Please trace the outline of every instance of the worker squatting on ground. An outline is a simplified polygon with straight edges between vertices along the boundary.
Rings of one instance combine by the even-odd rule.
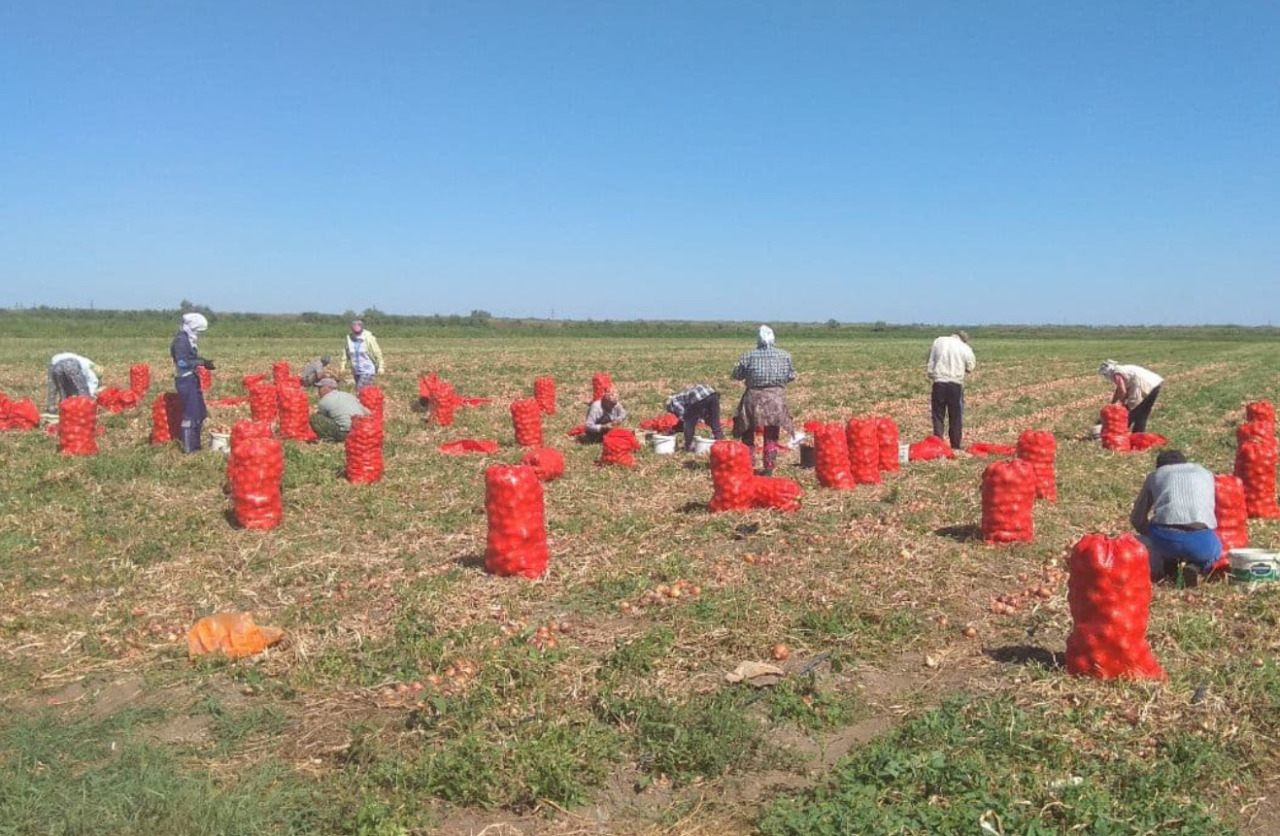
[[[331,362],[331,356],[325,355],[314,359],[303,365],[299,373],[301,385],[305,387],[318,386],[318,381],[327,376],[327,368]]]
[[[590,403],[584,423],[585,432],[581,438],[582,442],[600,442],[609,430],[622,425],[625,421],[627,412],[621,403],[617,390],[611,387],[601,394],[601,398]]]
[[[310,418],[310,425],[320,440],[340,442],[345,440],[351,429],[353,417],[363,417],[371,414],[369,410],[361,404],[357,396],[348,392],[339,391],[337,380],[327,377],[319,380],[316,385],[320,396],[316,411]]]
[[[198,313],[187,313],[182,316],[180,328],[171,342],[170,352],[175,368],[175,388],[183,407],[179,441],[184,453],[197,452],[201,447],[201,437],[202,425],[208,414],[196,369],[201,365],[211,371],[215,369],[214,363],[198,355],[197,347],[199,335],[207,330],[208,324],[206,317]]]
[[[927,364],[927,376],[932,381],[931,394],[931,414],[933,435],[947,439],[953,449],[962,449],[964,400],[963,386],[966,373],[973,371],[977,362],[969,343],[968,334],[962,330],[954,334],[938,337],[932,344]],[[944,422],[948,431],[944,437]]]
[[[761,325],[758,330],[756,349],[742,355],[731,374],[732,379],[743,381],[746,387],[735,411],[733,433],[750,448],[753,469],[757,461],[754,442],[756,429],[762,429],[764,438],[763,475],[772,475],[776,462],[781,431],[785,431],[790,439],[794,434],[794,423],[786,405],[785,386],[798,377],[790,354],[776,347],[774,331],[767,325]]]
[[[695,384],[667,398],[665,405],[666,411],[676,417],[682,424],[684,439],[683,449],[687,452],[692,452],[694,432],[699,421],[705,421],[711,429],[715,439],[723,439],[723,433],[720,423],[720,395],[715,389],[705,384]]]
[[[97,397],[101,368],[87,358],[70,352],[55,354],[50,360],[47,383],[46,412],[55,414],[62,400],[75,396]]]
[[[1213,473],[1200,465],[1189,462],[1179,450],[1164,450],[1157,456],[1155,470],[1146,477],[1132,508],[1130,520],[1149,553],[1152,580],[1160,580],[1180,562],[1190,563],[1202,574],[1209,572],[1221,555],[1222,546],[1217,534],[1215,487]]]

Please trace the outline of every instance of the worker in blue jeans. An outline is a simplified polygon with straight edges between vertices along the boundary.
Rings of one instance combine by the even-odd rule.
[[[1131,511],[1131,522],[1149,553],[1152,581],[1160,580],[1181,562],[1191,564],[1202,574],[1208,574],[1221,555],[1222,547],[1217,534],[1215,487],[1212,473],[1200,465],[1189,462],[1179,450],[1165,450],[1157,456],[1155,470],[1146,477]]]

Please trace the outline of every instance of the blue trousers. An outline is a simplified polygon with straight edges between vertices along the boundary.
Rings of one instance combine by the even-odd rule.
[[[175,384],[176,391],[182,402],[183,410],[179,442],[184,453],[197,452],[201,447],[201,435],[202,425],[208,413],[197,375],[191,374],[176,379]]]
[[[1213,529],[1185,530],[1153,524],[1143,540],[1149,551],[1152,580],[1158,580],[1166,575],[1167,565],[1183,561],[1192,564],[1202,573],[1206,573],[1220,557],[1222,552],[1221,542]]]

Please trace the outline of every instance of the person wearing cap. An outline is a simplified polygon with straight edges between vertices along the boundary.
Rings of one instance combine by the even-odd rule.
[[[758,328],[756,349],[743,354],[731,374],[732,379],[744,382],[746,389],[736,408],[733,419],[733,434],[750,448],[753,469],[756,463],[755,436],[757,429],[762,429],[764,438],[763,475],[772,475],[775,467],[781,432],[785,431],[789,437],[794,436],[794,424],[786,404],[785,387],[798,377],[789,352],[776,348],[774,331],[767,324]]]
[[[315,384],[320,395],[316,411],[311,415],[309,423],[320,440],[338,442],[344,441],[351,429],[352,417],[371,415],[370,411],[362,405],[356,395],[339,390],[337,381],[329,376],[318,380]]]
[[[1189,462],[1180,450],[1164,450],[1156,457],[1156,469],[1147,475],[1131,510],[1130,521],[1148,551],[1153,582],[1162,578],[1181,561],[1192,565],[1202,574],[1208,574],[1221,555],[1222,546],[1217,534],[1215,487],[1213,474],[1201,465]]]
[[[170,352],[175,368],[175,388],[183,407],[179,441],[184,453],[197,452],[201,447],[201,427],[208,414],[196,370],[200,365],[211,371],[215,369],[214,363],[198,355],[197,347],[199,335],[208,329],[208,321],[203,314],[191,312],[182,315],[180,327],[171,343]]]
[[[976,367],[976,358],[970,346],[967,332],[960,330],[953,334],[941,336],[933,341],[927,363],[927,376],[932,383],[931,392],[931,415],[933,435],[939,438],[947,438],[952,449],[962,449],[964,400],[963,389],[965,375]],[[947,431],[944,437],[944,423]]]
[[[1151,411],[1161,389],[1163,378],[1154,372],[1141,366],[1128,364],[1119,364],[1114,360],[1108,359],[1101,364],[1098,370],[1101,377],[1115,386],[1111,403],[1123,403],[1129,410],[1129,428],[1131,432],[1145,432]]]
[[[616,388],[611,387],[602,393],[600,398],[592,402],[589,406],[584,424],[585,432],[580,439],[585,442],[600,442],[609,430],[622,425],[626,418],[626,411],[621,402]]]
[[[344,354],[340,368],[345,371],[350,364],[354,378],[356,393],[374,383],[376,375],[384,372],[384,363],[383,356],[376,337],[364,328],[363,320],[356,320],[351,323],[350,332],[346,337]]]
[[[87,358],[70,352],[55,354],[51,359],[47,376],[47,384],[46,413],[56,413],[62,400],[74,396],[96,397],[99,387],[99,377],[102,369]]]
[[[720,397],[718,391],[706,384],[695,384],[667,398],[664,409],[679,420],[683,428],[685,452],[692,452],[694,432],[699,421],[705,421],[711,429],[714,438],[718,440],[724,438],[720,423]]]
[[[302,367],[299,374],[301,383],[304,387],[312,386],[316,386],[318,382],[325,374],[326,367],[330,365],[331,361],[331,357],[326,354],[310,361]]]

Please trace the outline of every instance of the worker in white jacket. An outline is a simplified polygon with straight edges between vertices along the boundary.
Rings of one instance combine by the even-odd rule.
[[[947,437],[952,449],[961,449],[962,443],[964,398],[963,387],[965,375],[976,367],[976,358],[970,346],[968,334],[962,330],[952,334],[939,337],[933,342],[927,363],[927,375],[932,382],[931,401],[932,433],[939,438]],[[947,435],[944,436],[944,418],[947,422]]]

